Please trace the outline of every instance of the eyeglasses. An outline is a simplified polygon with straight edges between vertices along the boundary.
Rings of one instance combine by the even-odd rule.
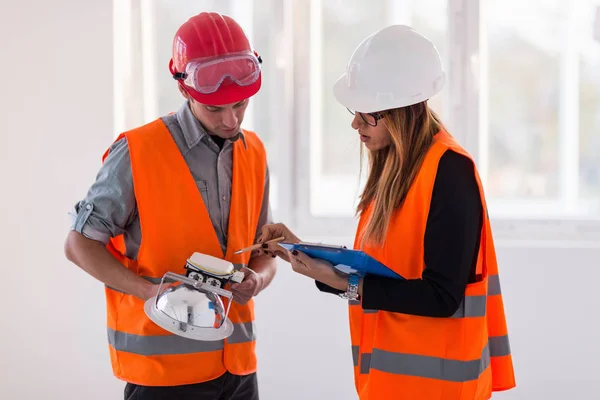
[[[385,112],[381,112],[367,113],[358,112],[363,121],[369,125],[374,127],[377,126],[378,120],[382,119],[385,115]],[[356,115],[354,114],[358,113],[347,108],[347,109],[352,115]]]

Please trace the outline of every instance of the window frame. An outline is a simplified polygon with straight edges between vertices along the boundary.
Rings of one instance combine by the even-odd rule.
[[[302,237],[327,237],[346,241],[355,234],[357,219],[353,217],[324,217],[312,215],[310,208],[311,200],[311,180],[316,166],[311,164],[309,155],[320,151],[320,145],[314,146],[312,132],[318,128],[318,104],[310,103],[312,89],[326,82],[312,81],[311,77],[318,76],[318,66],[310,57],[310,47],[316,37],[311,37],[310,25],[318,23],[319,11],[312,7],[313,0],[282,0],[278,14],[283,21],[278,21],[282,64],[279,68],[283,112],[279,117],[284,123],[275,135],[278,152],[277,162],[269,162],[270,171],[276,171],[277,181],[271,190],[276,191],[278,207],[273,220],[287,223]],[[476,161],[484,184],[487,173],[486,159],[488,150],[486,118],[487,58],[480,55],[487,50],[481,17],[486,2],[478,0],[448,0],[448,98],[446,104],[447,124],[460,143],[469,151]],[[156,118],[156,103],[153,62],[149,62],[150,68],[143,68],[143,61],[152,57],[153,27],[148,21],[151,14],[148,0],[113,0],[115,27],[114,115],[116,133],[121,132],[133,122]],[[600,246],[600,217],[545,217],[506,215],[494,212],[492,199],[490,213],[495,238],[501,243],[520,245]],[[578,99],[576,91],[571,89],[568,108],[562,107],[561,127],[568,127],[577,134],[567,134],[567,129],[561,129],[561,163],[567,163],[567,168],[561,167],[563,193],[578,193],[567,178],[575,176],[578,185],[578,114],[574,104]],[[135,44],[142,47],[145,60],[133,60],[129,51]],[[572,59],[564,58],[563,63],[577,63]],[[567,79],[563,79],[563,87],[569,87]],[[573,201],[568,197],[563,195],[562,201]],[[139,99],[130,106],[131,99]],[[570,79],[578,79],[571,74]]]
[[[484,185],[487,172],[486,157],[489,150],[488,144],[486,120],[487,60],[480,55],[487,50],[482,23],[485,2],[468,0],[448,0],[449,55],[448,68],[449,101],[447,107],[448,125],[456,138],[475,159]],[[518,243],[531,245],[543,243],[555,245],[580,246],[600,246],[600,217],[548,217],[496,215],[490,211],[494,234],[500,243],[514,244]],[[309,158],[296,155],[295,173],[299,203],[296,212],[295,226],[301,234],[309,236],[326,236],[345,237],[354,234],[358,220],[351,217],[317,217],[310,213],[310,197],[311,183],[304,171],[311,170]],[[563,200],[573,204],[573,195],[577,193],[573,187],[578,181],[578,137],[577,110],[573,110],[573,102],[577,102],[577,94],[574,85],[569,86],[568,79],[577,81],[577,76],[573,74],[566,79],[562,79],[563,87],[570,88],[569,96],[571,103],[565,112],[565,107],[560,107],[565,116],[561,117],[561,127],[569,126],[571,130],[561,129],[561,163],[568,162],[568,168],[561,167],[562,179],[561,191]],[[302,133],[311,132],[309,123],[297,123],[295,131],[299,149],[311,149],[310,136]],[[310,115],[310,107],[306,107],[306,95],[296,95],[297,109],[301,115]],[[304,38],[301,43],[309,42],[310,33],[295,30],[295,36]],[[572,54],[563,54],[564,63],[576,63]],[[573,18],[569,18],[569,27],[574,27]],[[319,23],[319,19],[309,21],[313,24]],[[508,207],[498,213],[505,214]],[[304,27],[310,26],[305,19]],[[297,10],[295,15],[300,15],[301,10]],[[566,73],[561,68],[561,75]],[[312,2],[307,2],[308,8]]]
[[[450,63],[449,79],[451,103],[450,118],[450,125],[457,138],[475,159],[485,188],[488,167],[486,161],[489,149],[486,124],[487,106],[486,96],[487,90],[487,58],[480,55],[488,49],[482,24],[482,16],[485,11],[485,1],[449,0],[450,53]],[[573,246],[600,246],[600,215],[593,217],[586,215],[582,217],[537,217],[530,215],[519,217],[514,215],[506,217],[506,208],[494,212],[493,198],[489,206],[494,235],[501,242],[513,244],[517,243],[562,245]],[[565,73],[565,68],[561,68],[562,90],[568,90],[568,107],[561,107],[560,126],[561,164],[566,163],[566,167],[561,166],[561,200],[569,204],[573,204],[573,196],[577,196],[577,190],[571,185],[578,185],[579,138],[578,119],[578,99],[576,85],[569,86],[569,81],[577,81],[577,67]],[[563,53],[561,62],[569,66],[576,62],[577,51]],[[574,12],[571,7],[567,20],[568,28],[572,31],[576,23],[573,18]],[[527,201],[528,205],[532,205],[534,201]]]

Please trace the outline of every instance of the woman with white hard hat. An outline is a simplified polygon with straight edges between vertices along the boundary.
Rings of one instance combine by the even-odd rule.
[[[356,49],[343,74],[334,85],[335,98],[354,115],[351,123],[368,151],[369,174],[357,208],[360,217],[354,245],[406,279],[397,279],[372,275],[364,276],[342,274],[325,261],[311,258],[296,250],[288,252],[276,243],[263,244],[263,252],[277,255],[291,263],[293,270],[315,280],[320,290],[338,294],[349,300],[349,314],[356,389],[361,399],[489,399],[493,391],[507,390],[516,386],[493,241],[483,188],[473,159],[448,132],[439,118],[428,106],[428,100],[443,88],[446,78],[437,49],[429,40],[408,26],[394,24],[367,37]],[[301,241],[284,224],[264,226],[260,243],[283,235],[287,241]]]

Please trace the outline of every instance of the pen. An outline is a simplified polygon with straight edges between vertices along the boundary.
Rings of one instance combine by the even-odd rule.
[[[255,244],[251,246],[241,249],[235,252],[234,254],[239,254],[250,251],[256,250],[261,248],[263,244],[259,243],[260,244]],[[282,236],[265,242],[265,244],[279,242],[283,241],[286,238]]]

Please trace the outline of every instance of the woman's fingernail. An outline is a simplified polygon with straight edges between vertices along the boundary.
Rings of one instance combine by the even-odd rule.
[[[297,250],[293,250],[292,253],[295,257],[296,256],[298,255],[298,251]]]

